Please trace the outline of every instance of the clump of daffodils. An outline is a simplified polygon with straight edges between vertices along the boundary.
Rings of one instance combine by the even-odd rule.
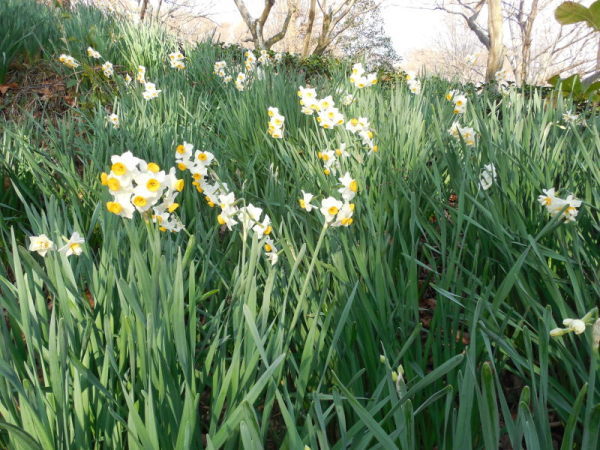
[[[119,128],[120,124],[119,118],[117,114],[116,113],[112,113],[106,117],[107,122],[111,124],[115,129]]]
[[[365,74],[364,66],[360,63],[355,63],[352,68],[352,72],[349,78],[350,82],[357,88],[361,89],[367,86],[374,85],[378,82],[376,73]]]
[[[274,107],[268,107],[268,115],[270,118],[268,126],[268,134],[272,137],[278,139],[283,138],[284,125],[285,117],[280,114],[278,108]]]
[[[241,72],[236,76],[235,86],[238,91],[243,91],[245,88],[245,83],[247,79],[247,77],[245,73]]]
[[[312,88],[300,86],[297,92],[298,97],[300,98],[299,102],[302,108],[301,112],[307,115],[311,115],[318,110],[319,106],[318,104],[319,102],[316,96],[316,89]]]
[[[271,61],[268,51],[263,49],[262,51],[261,49],[260,55],[258,59],[258,62],[263,65],[266,65],[270,63]]]
[[[171,68],[176,68],[174,69],[182,70],[186,67],[184,62],[185,56],[179,51],[175,52],[173,52],[168,55]]]
[[[486,164],[480,175],[480,179],[479,183],[481,188],[484,190],[488,190],[493,184],[496,180],[497,176],[496,168],[495,168],[494,164]]]
[[[558,197],[555,188],[551,188],[549,189],[544,189],[542,195],[538,196],[538,202],[543,206],[545,206],[549,214],[553,217],[560,215],[566,222],[575,222],[578,214],[578,209],[581,205],[582,202],[572,195],[569,195],[564,199]]]
[[[299,204],[301,208],[308,212],[318,208],[324,219],[325,226],[338,227],[349,227],[354,221],[353,216],[355,205],[351,202],[358,191],[358,183],[348,172],[338,179],[341,185],[338,191],[341,195],[342,199],[340,200],[330,196],[321,200],[320,207],[311,203],[314,198],[313,194],[306,192],[302,190],[302,198],[299,199]]]
[[[112,77],[113,73],[114,75],[114,70],[113,65],[111,62],[107,61],[102,65],[102,70],[105,76],[108,78]]]
[[[245,52],[245,56],[246,58],[244,64],[247,71],[252,71],[255,67],[257,60],[256,56],[254,54],[251,50],[249,50]]]
[[[214,65],[213,69],[215,74],[222,79],[226,77],[227,75],[225,71],[227,65],[225,61],[218,61],[214,63]]]
[[[341,101],[344,106],[348,106],[352,104],[353,103],[355,99],[353,95],[351,94],[346,94],[342,99],[342,101]]]
[[[139,65],[137,70],[136,79],[139,83],[144,84],[146,83],[145,76],[146,72],[146,68],[144,66],[140,65]]]
[[[64,54],[61,54],[58,59],[61,63],[70,68],[76,68],[80,65],[79,64],[72,56]]]
[[[363,145],[367,146],[372,152],[378,152],[378,146],[374,144],[373,137],[374,139],[374,133],[372,129],[371,131],[370,124],[368,118],[364,117],[357,118],[353,118],[346,122],[346,129],[354,134],[358,134],[362,141]]]
[[[462,139],[466,145],[471,146],[475,146],[476,132],[470,127],[461,127],[460,122],[454,122],[448,132],[450,135],[457,139]]]
[[[156,163],[148,162],[134,156],[131,151],[118,155],[112,155],[111,160],[111,169],[109,173],[102,173],[101,178],[102,184],[107,187],[113,199],[105,204],[109,212],[130,219],[136,211],[158,224],[161,231],[179,231],[183,229],[183,225],[176,216],[172,214],[180,205],[174,201],[176,197],[184,188],[184,180],[176,177],[175,168],[171,168],[169,172],[162,171]]]
[[[468,101],[466,96],[460,92],[456,90],[452,90],[446,94],[446,100],[454,102],[454,111],[453,109],[454,114],[463,114],[466,110],[467,101]]]
[[[217,222],[231,231],[237,223],[241,223],[245,234],[252,233],[256,235],[259,240],[265,239],[263,247],[267,259],[273,264],[277,263],[278,255],[274,242],[270,236],[272,232],[271,219],[267,214],[262,214],[263,210],[250,204],[244,207],[237,207],[242,200],[236,198],[235,193],[230,191],[226,183],[209,180],[209,168],[215,161],[215,157],[211,152],[200,150],[194,150],[193,144],[185,142],[176,148],[176,157],[177,165],[180,170],[186,170],[190,172],[194,180],[192,183],[196,188],[198,192],[203,194],[207,203],[211,208],[218,206],[220,211],[217,217]]]
[[[300,98],[301,112],[307,115],[313,115],[316,111],[317,115],[317,121],[322,128],[330,129],[343,124],[345,120],[343,114],[335,107],[335,103],[331,95],[320,99],[317,98],[315,89],[300,86],[297,93]]]
[[[162,90],[157,90],[155,84],[150,82],[146,82],[144,85],[144,92],[142,93],[143,97],[146,100],[156,99]]]
[[[85,243],[85,239],[77,232],[73,232],[70,238],[63,237],[63,240],[67,243],[62,247],[57,250],[68,257],[72,255],[80,256],[83,251],[82,245]],[[29,237],[30,243],[28,249],[33,252],[37,252],[40,256],[45,257],[48,252],[55,250],[55,244],[44,234],[40,234],[42,235]]]
[[[416,95],[420,94],[421,90],[421,82],[416,78],[416,74],[414,72],[410,71],[406,72],[405,79],[409,88],[410,92]]]
[[[88,57],[96,59],[100,59],[101,58],[101,54],[93,48],[92,47],[88,47],[87,49],[87,53]]]

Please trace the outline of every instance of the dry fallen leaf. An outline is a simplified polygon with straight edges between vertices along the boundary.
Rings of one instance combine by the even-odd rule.
[[[11,83],[7,84],[4,84],[0,85],[0,95],[4,95],[10,89],[14,89],[18,88],[18,87],[17,83]]]

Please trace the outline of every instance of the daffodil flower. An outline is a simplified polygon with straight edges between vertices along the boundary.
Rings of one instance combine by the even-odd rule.
[[[29,251],[37,252],[40,256],[45,257],[48,251],[54,250],[54,243],[44,234],[37,236],[30,236],[29,238],[30,240]]]
[[[81,236],[80,236],[78,232],[73,232],[71,236],[68,240],[65,238],[66,242],[67,241],[65,245],[59,249],[59,252],[64,253],[68,257],[72,255],[80,256],[83,250],[82,246],[85,242],[85,239]]]

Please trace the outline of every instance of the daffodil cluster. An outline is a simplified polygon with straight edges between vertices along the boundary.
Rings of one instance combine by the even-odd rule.
[[[104,74],[107,78],[111,78],[113,76],[114,72],[113,64],[111,62],[107,61],[102,65],[102,70]]]
[[[258,58],[258,62],[263,65],[268,65],[271,61],[268,51],[263,49],[262,51],[261,49],[260,55]]]
[[[278,108],[274,107],[268,107],[268,115],[270,118],[268,126],[268,133],[271,137],[279,139],[283,138],[284,126],[285,117],[280,114]]]
[[[70,68],[76,68],[80,65],[72,56],[64,54],[61,54],[58,59],[61,63]]]
[[[475,146],[476,138],[476,132],[470,127],[462,127],[459,122],[455,121],[447,132],[452,136],[457,139],[462,139],[466,145],[471,146]]]
[[[222,79],[224,79],[227,75],[225,70],[228,64],[224,61],[218,61],[214,63],[214,65],[213,70],[216,75]]]
[[[302,190],[302,198],[299,199],[299,204],[301,208],[308,212],[318,208],[324,219],[325,225],[333,227],[338,227],[342,226],[347,227],[351,225],[354,221],[353,216],[355,206],[352,202],[358,190],[358,183],[347,171],[343,176],[338,179],[341,185],[338,191],[341,195],[341,200],[331,196],[322,199],[319,207],[311,203],[314,199],[314,195]]]
[[[163,90],[160,90],[156,89],[156,85],[155,84],[150,82],[146,82],[144,85],[144,91],[142,95],[145,100],[149,100],[157,98],[161,91]]]
[[[453,109],[454,114],[463,114],[466,110],[467,101],[468,101],[466,96],[460,92],[456,90],[452,90],[446,94],[446,100],[454,102],[454,111]]]
[[[101,58],[101,54],[93,48],[92,47],[88,47],[87,49],[87,53],[88,57],[95,59],[99,59]]]
[[[348,106],[352,104],[353,103],[355,99],[353,95],[354,94],[347,94],[343,96],[342,101],[341,101],[344,106]]]
[[[346,129],[350,132],[354,134],[358,134],[362,141],[363,145],[367,146],[372,152],[378,152],[378,146],[374,144],[373,137],[374,139],[374,132],[370,127],[369,118],[363,117],[349,119],[346,124]]]
[[[257,60],[256,56],[254,54],[251,50],[247,50],[245,53],[245,59],[246,57],[244,64],[247,71],[251,71],[255,68]]]
[[[236,199],[235,193],[230,191],[226,183],[222,183],[217,180],[213,182],[209,182],[209,167],[216,161],[214,156],[210,151],[194,150],[193,144],[185,142],[176,148],[176,159],[179,170],[188,170],[194,179],[192,183],[196,188],[198,192],[204,194],[207,204],[211,207],[219,206],[220,212],[217,216],[217,222],[231,231],[236,224],[241,223],[245,232],[252,231],[259,240],[265,239],[264,247],[265,255],[273,265],[278,261],[277,250],[271,237],[272,229],[270,217],[266,214],[261,218],[263,210],[250,204],[244,207],[237,206],[241,200]]]
[[[82,244],[85,244],[85,239],[77,232],[73,232],[70,238],[62,237],[66,244],[57,250],[62,253],[63,253],[68,257],[72,255],[80,256],[83,250]],[[55,250],[55,243],[44,234],[41,235],[29,237],[30,243],[28,249],[33,252],[37,252],[40,256],[45,257],[48,252]]]
[[[300,86],[297,94],[300,98],[299,102],[302,107],[301,112],[307,115],[313,115],[316,111],[317,115],[317,121],[322,128],[330,129],[343,124],[345,120],[343,115],[335,105],[334,99],[330,96],[320,99],[317,98],[316,89]]]
[[[243,72],[239,72],[236,78],[235,85],[235,86],[238,91],[243,91],[245,88],[245,83],[247,79],[247,75]]]
[[[108,189],[113,199],[105,204],[109,212],[131,220],[135,211],[151,218],[153,222],[158,223],[160,231],[179,231],[183,229],[183,225],[177,217],[172,214],[179,206],[175,199],[184,186],[184,180],[176,177],[175,168],[171,168],[169,172],[162,171],[158,165],[152,162],[148,163],[142,159],[135,157],[132,152],[128,151],[120,155],[112,155],[111,160],[111,168],[110,173],[102,173],[101,181]]]
[[[378,82],[376,73],[365,74],[364,66],[360,63],[355,63],[352,68],[352,72],[349,78],[350,82],[357,88],[361,89],[367,86],[375,85]]]
[[[323,171],[325,175],[329,175],[332,173],[335,175],[340,167],[340,162],[341,158],[345,158],[349,156],[349,154],[346,150],[346,144],[342,143],[339,147],[334,150],[325,150],[317,153],[318,158],[323,161]]]
[[[146,70],[145,66],[139,65],[137,69],[136,78],[136,79],[139,83],[144,84],[146,83],[145,74],[146,74]]]
[[[566,222],[575,222],[578,214],[578,209],[581,205],[582,202],[572,195],[569,195],[564,199],[558,197],[555,188],[548,189],[544,189],[542,195],[538,196],[538,201],[541,205],[546,207],[546,209],[551,216],[555,217],[560,214]]]
[[[182,70],[186,67],[184,62],[185,56],[179,51],[175,52],[173,52],[168,55],[171,68],[176,68],[174,69]]]
[[[406,72],[405,79],[407,83],[409,89],[411,93],[417,95],[421,93],[421,82],[416,78],[416,74],[414,72],[410,71]]]

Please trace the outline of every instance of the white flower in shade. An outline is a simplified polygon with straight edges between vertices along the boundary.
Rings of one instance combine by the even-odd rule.
[[[346,94],[342,99],[342,101],[341,101],[344,106],[348,106],[352,104],[354,101],[354,96],[351,94]]]
[[[87,55],[92,58],[97,59],[101,58],[101,54],[97,51],[91,47],[88,47],[87,50]]]
[[[332,197],[327,198],[322,200],[321,205],[320,211],[323,215],[327,224],[333,221],[340,210],[344,204],[342,202]]]
[[[495,181],[497,177],[495,166],[493,164],[489,164],[484,166],[484,168],[480,176],[480,185],[483,190],[488,190],[492,186]]]
[[[114,113],[111,114],[107,116],[107,121],[113,125],[113,128],[119,128],[119,126],[120,124],[118,115]]]
[[[113,65],[111,62],[107,61],[102,65],[102,68],[104,75],[108,78],[112,77],[113,73],[114,75],[114,70]]]
[[[579,115],[572,113],[570,110],[563,113],[562,117],[564,122],[569,123],[577,123],[579,119]]]
[[[29,251],[36,252],[44,258],[48,251],[54,250],[54,243],[44,234],[42,234],[38,236],[30,236],[29,238],[30,240]]]
[[[132,80],[131,76],[128,74],[126,74],[124,78],[125,85],[128,86],[129,86]]]
[[[72,236],[67,241],[66,245],[60,248],[59,251],[63,253],[68,257],[72,255],[80,256],[83,250],[82,245],[86,240],[77,232],[73,232]]]
[[[315,207],[315,206],[311,204],[311,202],[314,197],[314,195],[310,193],[308,193],[302,190],[302,192],[301,190],[303,196],[300,200],[299,198],[299,203],[300,207],[308,212],[312,211]]]
[[[342,196],[343,199],[347,202],[351,201],[355,196],[358,190],[358,184],[356,180],[355,181],[347,171],[344,176],[340,177],[339,180],[342,185],[343,186],[337,190]]]

